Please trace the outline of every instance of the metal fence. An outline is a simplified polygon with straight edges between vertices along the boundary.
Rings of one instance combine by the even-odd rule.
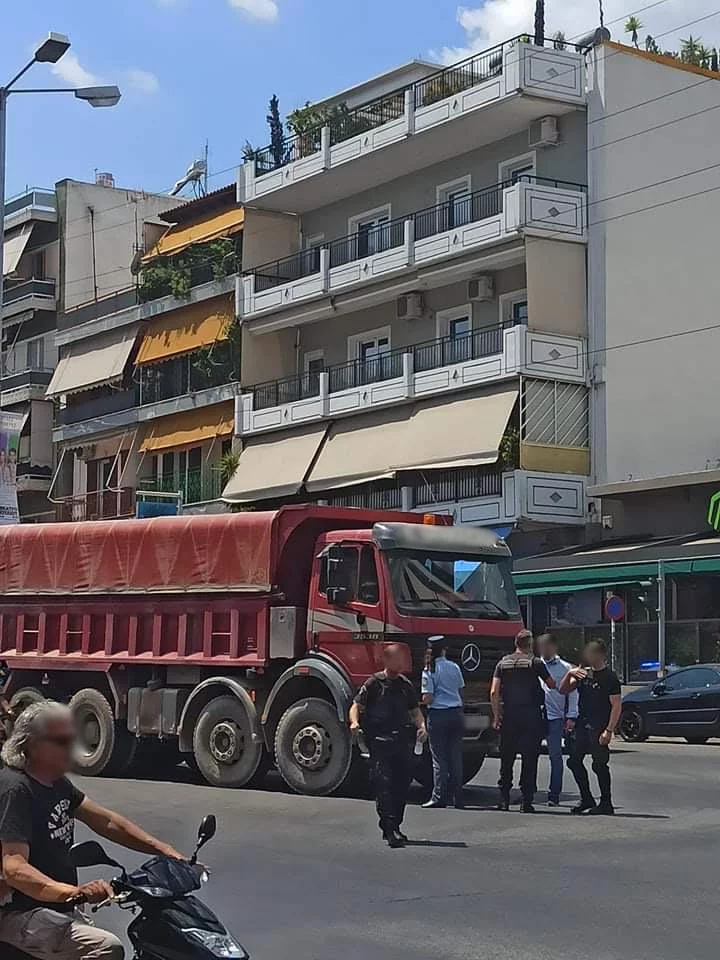
[[[451,501],[472,499],[487,496],[500,496],[502,492],[502,469],[495,467],[462,468],[442,471],[429,472],[413,484],[413,497],[415,507]]]

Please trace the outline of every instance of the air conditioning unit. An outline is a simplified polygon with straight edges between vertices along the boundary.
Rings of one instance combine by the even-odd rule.
[[[422,293],[416,292],[412,292],[397,298],[396,305],[396,313],[397,319],[414,320],[422,318],[424,311],[424,299]]]
[[[554,146],[559,142],[559,131],[557,118],[552,116],[546,116],[530,123],[529,128],[529,146],[532,148]]]
[[[494,300],[494,278],[490,275],[483,275],[475,278],[471,278],[468,282],[468,299],[472,302],[486,302]]]

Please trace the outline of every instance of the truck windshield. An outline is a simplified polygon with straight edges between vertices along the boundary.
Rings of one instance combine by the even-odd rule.
[[[437,617],[440,613],[444,616],[482,618],[513,619],[519,615],[519,607],[511,575],[511,563],[510,559],[481,558],[474,556],[458,556],[420,551],[398,550],[387,554],[393,593],[398,610],[404,614],[422,617]]]

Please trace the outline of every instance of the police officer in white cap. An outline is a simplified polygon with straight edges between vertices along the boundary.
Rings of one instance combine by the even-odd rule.
[[[433,764],[433,792],[430,800],[422,806],[426,808],[446,807],[449,802],[453,802],[456,808],[463,808],[463,770],[462,751],[464,731],[464,720],[461,692],[465,684],[460,667],[446,656],[446,640],[443,635],[429,637],[425,668],[422,675],[422,700],[428,711],[428,732]]]

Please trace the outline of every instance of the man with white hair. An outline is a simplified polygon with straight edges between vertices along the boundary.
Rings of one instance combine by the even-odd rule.
[[[80,820],[96,833],[131,850],[182,859],[181,855],[125,818],[94,803],[66,778],[72,767],[72,750],[75,740],[74,720],[67,706],[48,701],[29,706],[17,720],[12,734],[1,750],[5,766],[0,772],[0,841],[4,879],[12,894],[11,902],[0,911],[0,956],[2,942],[14,946],[35,960],[123,960],[123,946],[114,935],[87,924],[74,913],[78,903],[97,903],[112,895],[112,888],[103,879],[80,885],[68,853],[74,841],[74,820]]]

